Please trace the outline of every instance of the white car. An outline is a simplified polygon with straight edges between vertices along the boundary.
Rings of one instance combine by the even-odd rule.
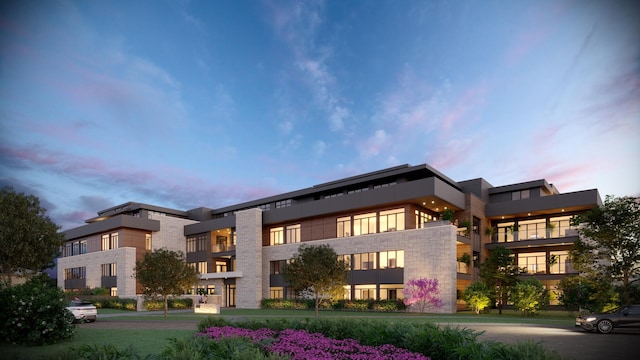
[[[92,303],[79,300],[73,300],[67,308],[74,316],[76,322],[92,322],[96,321],[97,317],[97,309]]]

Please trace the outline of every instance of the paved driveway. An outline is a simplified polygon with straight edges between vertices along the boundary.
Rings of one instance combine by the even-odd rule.
[[[531,340],[537,342],[541,342],[544,347],[550,350],[554,350],[565,359],[587,360],[594,359],[600,360],[617,359],[623,360],[630,359],[640,359],[640,329],[616,329],[611,333],[606,335],[587,332],[579,328],[516,324],[450,324],[456,326],[466,327],[478,331],[485,331],[478,339],[482,340],[491,340],[506,343],[513,343],[520,341]]]

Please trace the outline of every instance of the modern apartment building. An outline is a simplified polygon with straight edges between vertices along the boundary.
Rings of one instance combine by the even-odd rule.
[[[501,245],[514,250],[519,266],[527,269],[527,276],[535,276],[553,291],[559,279],[574,272],[568,259],[568,249],[578,236],[570,224],[571,216],[600,205],[601,199],[596,189],[562,194],[545,180],[495,187],[482,178],[458,182],[454,181],[426,164],[416,166],[404,165],[321,184],[308,188],[222,208],[199,208],[181,211],[136,203],[129,203],[99,212],[98,217],[87,220],[88,224],[65,232],[67,243],[58,264],[58,283],[65,289],[88,287],[107,287],[120,296],[134,296],[142,291],[131,275],[135,262],[147,251],[162,247],[185,252],[187,260],[200,274],[199,288],[222,296],[223,305],[257,309],[262,298],[285,298],[295,296],[284,283],[281,272],[301,243],[328,244],[350,264],[346,297],[353,299],[402,299],[404,285],[410,278],[438,278],[444,305],[437,311],[448,313],[456,312],[456,290],[463,290],[478,277],[479,265],[494,247]],[[453,222],[442,221],[443,213],[453,211]]]

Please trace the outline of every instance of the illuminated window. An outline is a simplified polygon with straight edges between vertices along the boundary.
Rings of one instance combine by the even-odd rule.
[[[273,299],[282,299],[283,297],[284,291],[283,287],[270,287],[270,298]]]
[[[207,263],[206,261],[204,262],[198,262],[197,265],[197,272],[200,274],[204,274],[208,273]]]
[[[102,235],[101,240],[101,250],[117,249],[118,247],[118,233],[114,233],[110,234],[106,234]]]
[[[145,249],[147,250],[151,250],[152,248],[152,239],[151,234],[145,234]]]
[[[419,228],[424,228],[424,224],[428,222],[434,221],[436,219],[430,214],[417,210],[415,210],[416,224],[416,228],[421,229]]]
[[[354,235],[356,236],[376,233],[377,222],[376,213],[369,213],[367,214],[362,214],[354,216]]]
[[[404,250],[395,250],[393,251],[386,251],[380,252],[380,269],[391,268],[404,268]]]
[[[286,227],[286,241],[288,244],[295,243],[299,243],[300,241],[300,231],[301,227],[299,223],[295,225],[291,225]]]
[[[562,274],[574,272],[570,261],[568,251],[550,251],[550,274]]]
[[[196,238],[194,237],[189,237],[188,239],[187,237],[186,247],[186,251],[187,253],[191,253],[196,252]]]
[[[343,237],[347,237],[351,236],[351,217],[342,217],[337,219],[337,236],[338,238]]]
[[[353,270],[371,270],[376,269],[376,253],[368,253],[354,254],[354,265]]]
[[[518,253],[518,267],[523,268],[527,274],[546,274],[546,256],[545,252],[534,252],[532,253]]]
[[[227,261],[224,261],[216,260],[215,265],[216,263],[216,272],[227,272],[228,270],[228,265]]]
[[[380,232],[403,230],[405,229],[405,218],[404,209],[400,208],[401,209],[396,209],[384,211],[381,211],[379,216],[380,220]]]
[[[274,228],[270,228],[270,245],[277,245],[284,244],[284,228],[282,227],[278,227]]]
[[[514,222],[507,222],[505,223],[501,223],[497,225],[497,241],[500,242],[513,242],[514,240],[514,231],[513,231],[515,224]]]

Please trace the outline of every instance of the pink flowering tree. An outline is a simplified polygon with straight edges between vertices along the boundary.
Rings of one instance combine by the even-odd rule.
[[[438,279],[419,278],[417,279],[410,279],[407,283],[404,290],[404,304],[408,306],[416,305],[420,307],[420,312],[424,312],[425,308],[430,307],[440,308],[443,305],[442,300],[439,296]]]

